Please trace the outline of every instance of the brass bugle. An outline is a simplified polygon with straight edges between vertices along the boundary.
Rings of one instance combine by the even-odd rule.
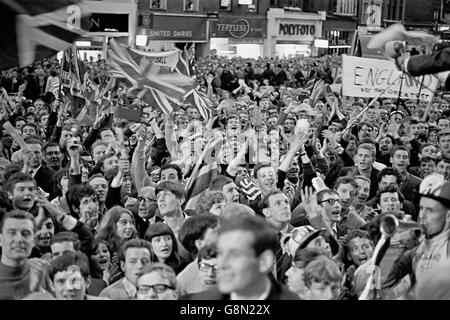
[[[393,214],[386,214],[381,218],[380,225],[380,229],[381,233],[385,235],[385,237],[392,237],[395,233],[399,232],[410,231],[414,231],[416,237],[419,238],[422,234],[424,230],[422,225],[416,222],[412,221],[401,221]]]
[[[386,214],[381,218],[380,225],[380,232],[386,237],[392,237],[397,231],[399,224],[399,222],[397,218],[392,214]]]

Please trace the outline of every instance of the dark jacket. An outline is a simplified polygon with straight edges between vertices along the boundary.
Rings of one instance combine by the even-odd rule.
[[[401,191],[406,200],[411,201],[413,204],[416,212],[419,212],[419,201],[420,197],[417,196],[418,194],[420,184],[422,180],[418,177],[408,173],[407,177],[399,184],[400,191]]]
[[[52,182],[55,172],[44,165],[41,165],[41,166],[34,176],[34,179],[39,187],[40,187],[46,192],[50,194],[50,199],[52,199],[55,197],[54,192],[53,184]]]
[[[272,278],[274,277],[269,276],[271,283],[271,289],[268,296],[265,300],[300,300],[300,298],[294,293],[289,290],[283,285]],[[182,296],[178,300],[230,300],[230,294],[223,294],[216,288],[210,290],[201,292],[199,293]]]
[[[441,50],[439,50],[431,54],[427,54],[411,56],[408,62],[407,67],[409,73],[413,76],[418,76],[428,74],[433,74],[442,72],[450,70],[450,46]],[[450,90],[450,77],[447,77],[445,85],[446,90]]]
[[[376,194],[378,190],[378,180],[377,175],[378,177],[379,170],[376,169],[372,167],[372,169],[370,179],[371,182],[370,187],[369,199],[371,199],[376,196]],[[360,175],[358,168],[356,166],[352,167],[346,167],[342,168],[340,176],[350,176],[352,177]]]

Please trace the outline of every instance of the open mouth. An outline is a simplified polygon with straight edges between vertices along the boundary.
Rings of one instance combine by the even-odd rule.
[[[340,219],[340,211],[334,210],[336,211],[332,211],[331,214],[331,216],[335,219]]]
[[[215,280],[206,280],[204,281],[206,285],[214,285],[218,282]]]
[[[38,241],[48,243],[46,242],[50,242],[51,238],[51,236],[49,235],[41,235],[37,237]]]
[[[160,251],[161,254],[168,254],[169,253],[169,249],[167,248],[161,248]]]
[[[358,260],[360,264],[361,265],[367,262],[368,261],[367,257],[359,257]]]

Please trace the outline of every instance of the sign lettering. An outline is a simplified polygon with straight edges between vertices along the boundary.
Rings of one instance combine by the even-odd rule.
[[[282,22],[279,26],[279,34],[282,35],[291,35],[289,36],[296,35],[314,35],[315,33],[315,25],[294,24],[282,24]]]
[[[400,90],[401,81],[402,83],[401,98],[409,99],[410,98],[419,98],[429,101],[431,100],[438,85],[438,80],[430,75],[426,75],[424,77],[417,77],[405,76],[402,81],[400,77],[401,73],[397,69],[392,61],[384,60],[363,58],[343,55],[342,79],[343,91],[344,95],[357,97],[372,98],[377,96],[384,90],[386,90],[381,97],[392,98],[397,98]]]

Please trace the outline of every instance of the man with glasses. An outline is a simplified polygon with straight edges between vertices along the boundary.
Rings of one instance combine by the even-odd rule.
[[[202,292],[216,287],[217,281],[218,266],[217,263],[217,247],[215,243],[210,243],[201,248],[198,254],[198,260],[199,278],[203,287]]]
[[[161,222],[164,220],[156,214],[158,209],[157,200],[155,193],[155,187],[147,186],[140,189],[138,193],[137,202],[138,207],[137,209],[137,213],[134,215],[136,223],[136,227],[139,235],[143,236],[150,225],[156,222]]]
[[[174,270],[169,266],[163,263],[153,263],[146,266],[137,276],[137,300],[177,300],[178,297],[176,276]]]

